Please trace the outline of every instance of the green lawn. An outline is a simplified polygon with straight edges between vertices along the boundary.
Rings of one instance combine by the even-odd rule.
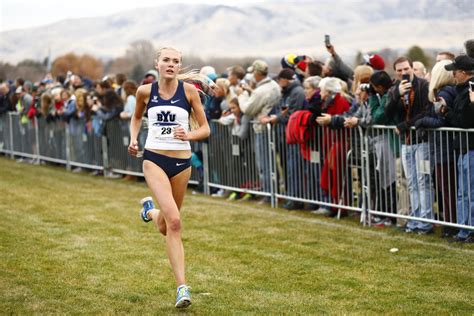
[[[187,311],[175,311],[174,304],[175,286],[165,252],[164,240],[151,225],[143,223],[138,217],[139,199],[150,194],[144,183],[109,180],[84,174],[72,174],[62,167],[38,166],[17,163],[0,156],[0,244],[1,250],[0,273],[0,314],[153,314],[158,315],[187,313],[201,315],[256,314],[421,314],[474,314],[474,245],[451,245],[435,236],[416,236],[399,233],[392,229],[381,230],[363,227],[350,218],[339,221],[300,212],[290,212],[258,206],[253,202],[226,202],[222,199],[188,193],[183,210],[187,279],[192,288],[193,304]],[[394,247],[401,249],[396,253],[389,252]]]

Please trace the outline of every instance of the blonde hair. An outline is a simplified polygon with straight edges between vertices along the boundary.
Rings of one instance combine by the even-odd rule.
[[[178,52],[179,54],[180,63],[182,63],[182,55],[181,51],[180,51],[173,47],[169,46],[165,47],[163,47],[159,48],[156,54],[155,64],[156,63],[157,65],[159,58],[160,58],[163,51],[166,50],[172,50]]]
[[[221,88],[224,92],[224,96],[228,104],[232,100],[233,96],[230,92],[229,86],[230,88],[230,83],[228,79],[224,78],[218,78],[215,83],[217,87]]]
[[[355,92],[361,83],[369,83],[369,80],[371,76],[374,72],[373,68],[367,65],[358,65],[354,70],[354,81],[351,89],[353,94],[355,94]]]
[[[74,94],[76,98],[76,105],[77,111],[78,113],[83,112],[85,108],[86,98],[87,94],[88,94],[87,90],[86,90],[82,88],[78,88],[74,93]]]
[[[213,95],[212,88],[215,84],[208,77],[203,75],[199,73],[199,70],[193,69],[177,75],[177,79],[186,82],[195,86],[199,94],[209,95]],[[161,55],[164,50],[172,50],[178,52],[180,56],[180,70],[181,72],[182,57],[182,53],[174,47],[167,46],[160,48],[157,52],[155,61],[157,64]],[[190,118],[189,122],[191,130],[199,128],[195,113],[193,108],[191,108]],[[201,101],[202,109],[204,106]]]
[[[50,112],[52,109],[52,104],[53,98],[52,100],[52,95],[48,93],[43,93],[41,96],[41,111],[42,115],[47,116]]]
[[[341,91],[340,92],[342,97],[343,97],[350,103],[352,103],[353,98],[349,92],[349,90],[347,82],[346,82],[341,79],[336,77],[336,79],[339,83],[341,87]]]
[[[435,64],[432,70],[430,82],[429,87],[429,92],[428,97],[431,102],[436,101],[436,96],[438,91],[442,89],[444,86],[451,85],[455,85],[455,80],[452,71],[447,71],[444,66],[451,64],[453,60],[441,60]]]

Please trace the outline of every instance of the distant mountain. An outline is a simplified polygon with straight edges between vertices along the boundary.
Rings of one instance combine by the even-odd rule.
[[[255,6],[233,7],[218,5],[193,5],[175,4],[127,11],[109,16],[66,20],[40,27],[0,32],[0,60],[14,63],[27,58],[43,60],[50,50],[54,58],[67,52],[86,53],[106,59],[122,56],[130,42],[141,39],[149,40],[157,47],[171,44],[186,53],[208,58],[215,56],[243,57],[248,56],[275,57],[291,52],[318,56],[325,52],[323,44],[324,34],[330,34],[334,45],[341,55],[354,55],[359,51],[365,52],[388,48],[404,50],[413,45],[418,45],[425,49],[444,49],[460,53],[464,40],[474,37],[474,6],[471,0],[448,1],[444,0],[404,0],[362,1],[333,0],[329,1],[284,1],[264,3]]]

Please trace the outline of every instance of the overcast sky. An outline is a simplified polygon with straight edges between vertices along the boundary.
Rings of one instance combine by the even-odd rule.
[[[102,0],[0,0],[0,32],[10,30],[38,26],[48,24],[70,18],[76,18],[100,16],[104,16],[123,11],[136,8],[157,6],[168,3],[190,3],[223,4],[232,6],[259,3],[273,0],[232,0],[228,1],[220,0],[181,0],[177,1],[163,0],[114,0],[110,1]]]

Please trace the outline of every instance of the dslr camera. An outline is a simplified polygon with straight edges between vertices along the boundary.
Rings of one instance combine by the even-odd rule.
[[[365,91],[366,92],[370,95],[376,94],[376,92],[373,88],[373,86],[369,83],[362,83],[361,85],[360,83],[360,87],[359,85],[361,91]]]

